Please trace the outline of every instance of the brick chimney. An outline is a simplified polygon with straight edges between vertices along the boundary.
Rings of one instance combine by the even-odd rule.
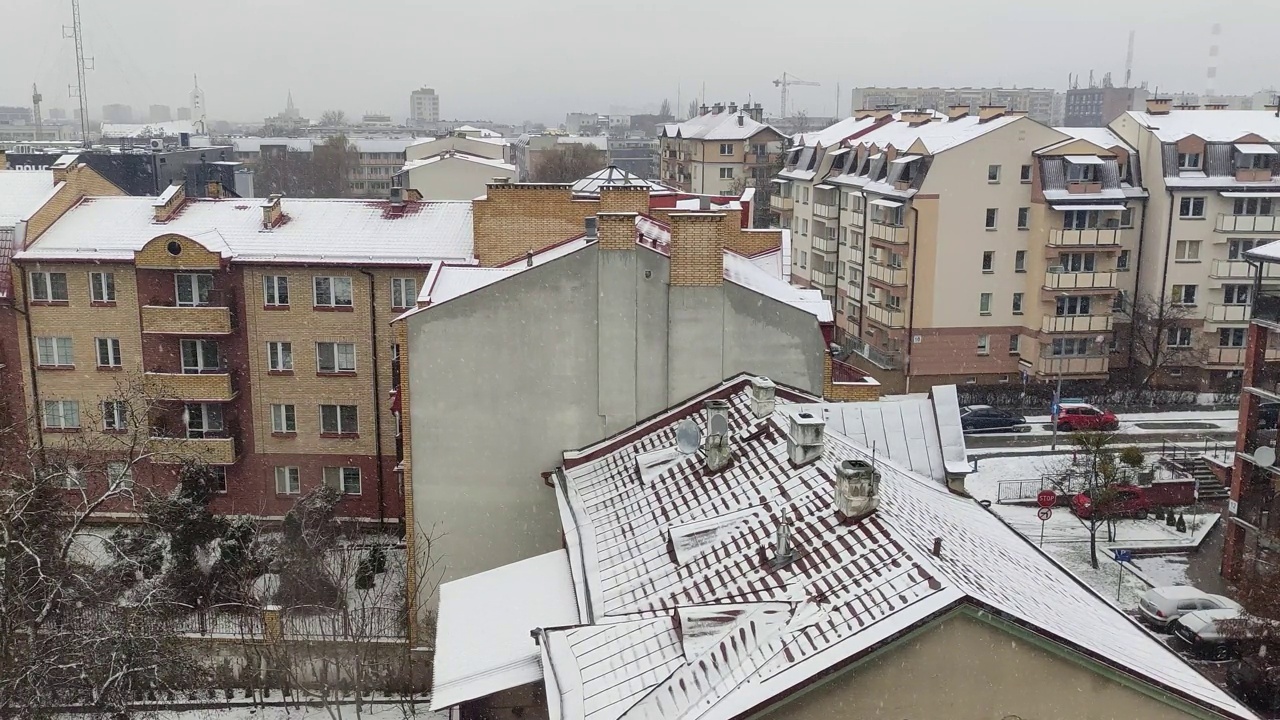
[[[967,105],[950,105],[947,112],[949,122],[950,121],[958,120],[968,116],[971,108]]]
[[[283,217],[283,213],[281,205],[282,194],[272,194],[260,204],[262,211],[262,225],[264,229],[269,229],[278,225]]]
[[[979,123],[985,123],[1003,116],[1007,112],[1007,107],[1003,105],[984,105],[979,107]]]
[[[1208,103],[1204,105],[1204,110],[1212,110],[1217,111],[1226,110],[1229,106],[1225,103]]]
[[[1146,105],[1147,113],[1151,115],[1168,115],[1172,108],[1172,98],[1167,98],[1154,97],[1146,99]]]
[[[669,216],[671,231],[670,254],[670,286],[710,287],[723,285],[723,260],[725,215],[721,213],[674,213]]]
[[[855,120],[860,120],[876,116],[877,111],[875,109],[865,108],[863,109],[859,109],[854,112],[854,116]]]
[[[913,127],[918,127],[928,123],[932,120],[932,113],[925,110],[910,110],[904,111],[900,114],[900,120],[908,123]]]
[[[185,201],[185,190],[183,184],[175,184],[170,186],[152,202],[154,216],[154,221],[159,223],[169,221]]]
[[[636,244],[636,220],[637,214],[633,212],[602,212],[597,215],[598,220],[597,229],[599,250],[604,251],[634,251]]]
[[[791,416],[787,443],[789,460],[793,466],[798,467],[810,464],[822,456],[824,448],[825,420],[808,412],[801,412]]]
[[[646,186],[624,185],[626,186],[610,185],[601,188],[599,208],[601,212],[610,213],[645,213],[649,212],[650,189]]]

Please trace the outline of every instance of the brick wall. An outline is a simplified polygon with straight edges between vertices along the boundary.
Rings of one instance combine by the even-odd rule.
[[[533,184],[489,183],[486,197],[473,203],[474,249],[481,266],[492,267],[583,233],[585,218],[596,214],[600,208],[599,200],[574,200],[567,184]]]
[[[619,186],[601,188],[599,204],[599,212],[616,212],[645,213],[649,211],[649,188],[638,186]]]
[[[680,213],[671,215],[670,286],[717,286],[723,284],[723,252],[725,215],[721,213]]]
[[[870,379],[866,382],[856,382],[838,381],[833,378],[835,370],[832,357],[828,354],[824,356],[823,377],[823,398],[828,401],[841,402],[875,401],[879,399],[881,387],[874,379]],[[852,372],[861,373],[850,366],[845,366]]]
[[[598,226],[599,246],[600,250],[634,250],[636,242],[636,230],[635,223],[637,215],[633,212],[624,212],[606,213],[602,212],[598,216],[599,222]]]

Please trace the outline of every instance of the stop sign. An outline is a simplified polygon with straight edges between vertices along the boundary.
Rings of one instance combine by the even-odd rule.
[[[1037,504],[1043,508],[1050,508],[1056,505],[1057,499],[1056,493],[1052,490],[1045,489],[1040,491],[1037,496]]]

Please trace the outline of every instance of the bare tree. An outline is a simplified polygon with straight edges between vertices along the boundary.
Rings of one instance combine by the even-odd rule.
[[[793,120],[793,132],[797,134],[808,132],[811,127],[811,123],[806,111],[800,110],[795,113]]]
[[[669,100],[664,98],[660,106],[658,113],[658,118],[662,121],[670,121],[673,117],[671,104]]]
[[[328,127],[338,127],[346,125],[347,122],[344,110],[327,110],[322,113],[320,120],[320,125]]]
[[[1099,566],[1097,551],[1097,536],[1100,528],[1107,527],[1109,541],[1115,541],[1115,522],[1118,517],[1119,486],[1132,483],[1137,467],[1142,465],[1142,455],[1127,448],[1122,450],[1116,443],[1118,436],[1105,432],[1080,432],[1071,435],[1071,443],[1074,449],[1051,473],[1055,489],[1071,497],[1081,492],[1089,498],[1089,510],[1086,517],[1079,517],[1080,522],[1089,530],[1090,564],[1096,570]]]
[[[698,108],[699,110],[698,101],[695,99],[691,100],[688,106],[688,111],[686,119],[691,119],[698,116]]]
[[[312,156],[310,191],[312,196],[329,198],[344,197],[348,195],[350,187],[349,178],[351,171],[359,162],[358,152],[345,136],[338,135],[327,139],[322,144],[314,146]]]
[[[552,149],[541,151],[531,174],[533,182],[550,183],[571,183],[604,168],[606,163],[605,154],[597,148],[577,143],[561,144]]]
[[[1136,294],[1123,308],[1129,322],[1128,330],[1132,361],[1136,375],[1135,383],[1139,388],[1148,389],[1157,378],[1168,370],[1180,367],[1201,365],[1207,360],[1208,349],[1195,341],[1203,321],[1194,318],[1192,306],[1175,302],[1170,298],[1163,299],[1147,294]]]

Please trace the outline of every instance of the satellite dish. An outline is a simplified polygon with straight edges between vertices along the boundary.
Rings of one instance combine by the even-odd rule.
[[[708,423],[710,435],[723,436],[728,434],[729,430],[728,420],[724,415],[714,414],[709,417]]]
[[[688,455],[692,454],[697,451],[701,443],[701,432],[697,425],[693,420],[686,418],[678,423],[676,429],[676,446],[678,451],[683,454]]]
[[[1269,467],[1275,465],[1277,458],[1277,454],[1275,449],[1269,446],[1260,446],[1253,452],[1253,457],[1257,465],[1264,467]]]

